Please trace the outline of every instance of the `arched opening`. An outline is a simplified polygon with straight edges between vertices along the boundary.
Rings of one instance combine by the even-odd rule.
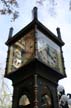
[[[48,85],[44,85],[42,90],[41,101],[41,108],[52,108],[52,98],[50,89],[46,86]]]
[[[44,94],[42,97],[42,108],[51,108],[52,105],[50,96],[48,94]]]

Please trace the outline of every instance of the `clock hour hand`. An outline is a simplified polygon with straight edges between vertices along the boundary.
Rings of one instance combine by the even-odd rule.
[[[47,49],[47,53],[51,58],[52,59],[53,59],[51,55],[49,50],[50,50],[48,46]]]
[[[55,60],[50,53],[50,51],[49,46],[47,49],[47,53],[54,62],[55,62]]]

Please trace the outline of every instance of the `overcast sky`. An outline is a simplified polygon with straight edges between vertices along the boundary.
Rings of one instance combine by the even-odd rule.
[[[49,5],[49,2],[45,1],[47,0],[42,0],[43,2],[43,4],[36,3],[36,0],[31,0],[26,0],[24,4],[23,1],[24,0],[18,0],[19,4],[19,8],[18,9],[20,12],[20,17],[14,22],[9,21],[11,20],[11,16],[5,16],[5,17],[0,15],[0,68],[2,67],[4,71],[6,61],[7,51],[7,45],[6,47],[5,43],[8,37],[9,28],[12,26],[14,29],[14,33],[12,34],[14,34],[19,31],[25,26],[32,20],[32,10],[34,6],[37,6],[38,8],[38,18],[40,21],[42,23],[55,34],[57,35],[56,30],[57,27],[60,27],[61,31],[62,38],[65,43],[64,47],[63,48],[63,52],[64,56],[65,66],[66,70],[67,78],[65,78],[59,81],[59,84],[63,85],[65,89],[66,93],[71,93],[71,89],[70,85],[71,79],[71,11],[69,11],[69,3],[68,1],[70,0],[63,0],[65,1],[60,0],[56,1],[58,2],[58,5],[55,4],[55,10],[52,9],[52,5]],[[37,1],[41,1],[39,0],[37,0]]]

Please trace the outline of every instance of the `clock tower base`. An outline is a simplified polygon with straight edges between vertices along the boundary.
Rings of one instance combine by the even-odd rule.
[[[58,108],[58,104],[57,93],[57,85],[52,83],[44,78],[40,77],[39,75],[35,74],[35,75],[28,78],[28,76],[26,80],[25,78],[22,83],[20,82],[17,87],[17,85],[14,86],[13,99],[13,101],[12,108],[22,108],[24,107],[29,108],[33,107],[31,108],[47,108],[45,107],[50,108]]]
[[[31,108],[58,108],[58,103],[57,90],[57,86],[59,78],[63,78],[62,77],[59,73],[57,74],[54,70],[52,75],[52,70],[51,70],[46,66],[42,63],[36,59],[34,60],[26,66],[24,68],[20,68],[19,70],[14,73],[16,74],[10,74],[12,75],[8,76],[12,81],[13,79],[13,88],[14,86],[13,97],[12,108],[24,108],[22,107]],[[22,72],[22,76],[21,74]]]

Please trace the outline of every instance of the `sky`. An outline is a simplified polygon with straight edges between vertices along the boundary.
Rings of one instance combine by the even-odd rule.
[[[60,0],[56,1],[55,6],[56,7],[52,7],[52,4],[51,6],[49,0],[48,1],[46,0],[42,0],[42,4],[39,4],[39,1],[41,0],[37,0],[37,3],[36,0],[26,0],[24,4],[23,0],[18,0],[19,6],[20,7],[16,9],[19,11],[20,11],[19,16],[19,18],[15,20],[17,21],[11,22],[11,17],[13,16],[6,15],[8,16],[4,16],[0,15],[0,69],[1,67],[0,75],[1,77],[1,74],[4,74],[4,72],[6,64],[7,52],[7,48],[8,48],[5,44],[6,40],[7,42],[9,32],[9,28],[12,27],[14,28],[13,36],[15,34],[23,28],[29,23],[31,22],[33,18],[32,15],[32,10],[34,6],[37,6],[38,8],[38,17],[39,21],[43,24],[55,34],[57,35],[56,28],[59,27],[60,27],[61,33],[62,38],[65,43],[65,45],[63,47],[63,51],[65,67],[66,68],[65,71],[66,69],[67,78],[65,78],[59,81],[59,84],[64,86],[65,92],[67,93],[71,93],[71,89],[70,85],[71,79],[71,11],[69,9],[69,0],[62,0],[64,1]],[[8,84],[11,85],[11,84],[12,83]]]

